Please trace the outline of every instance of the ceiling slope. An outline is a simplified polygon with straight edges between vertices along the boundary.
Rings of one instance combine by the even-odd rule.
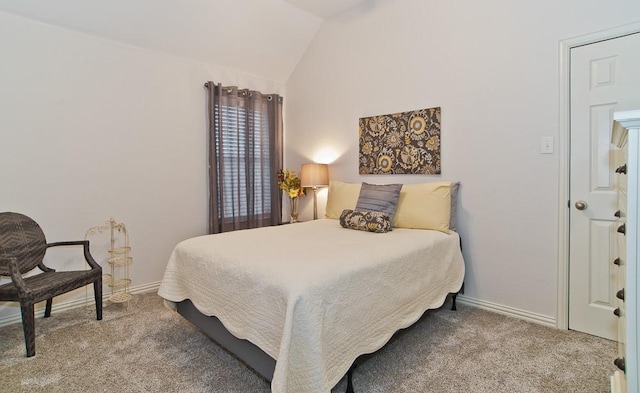
[[[279,82],[286,81],[323,22],[323,18],[284,0],[134,0],[112,0],[108,1],[92,0],[0,0],[0,11],[2,11],[129,45],[183,57]],[[344,0],[346,4],[355,2]],[[332,8],[334,13],[340,8]],[[330,0],[339,3],[343,0]]]
[[[330,18],[357,6],[370,1],[371,0],[285,0],[294,5],[324,19]]]

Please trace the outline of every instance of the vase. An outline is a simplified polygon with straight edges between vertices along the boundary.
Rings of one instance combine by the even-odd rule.
[[[296,197],[292,197],[294,198],[290,198],[290,223],[296,223],[298,219],[298,198]]]

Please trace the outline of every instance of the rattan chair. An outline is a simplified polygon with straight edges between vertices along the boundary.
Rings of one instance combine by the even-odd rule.
[[[102,320],[102,270],[90,254],[88,240],[59,242],[47,244],[45,236],[39,225],[29,217],[18,213],[5,212],[0,214],[0,276],[9,276],[12,281],[0,286],[0,301],[11,301],[20,302],[27,357],[35,356],[35,328],[34,305],[46,299],[45,317],[50,317],[53,297],[87,285],[93,283],[94,287],[97,320]],[[84,257],[90,268],[86,270],[57,272],[43,264],[43,259],[47,248],[58,246],[75,246],[83,245],[84,249]],[[24,274],[37,268],[41,269],[41,273],[23,278]]]

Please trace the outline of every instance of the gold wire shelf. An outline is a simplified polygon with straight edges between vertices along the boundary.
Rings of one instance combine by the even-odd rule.
[[[113,217],[104,225],[90,228],[86,233],[85,239],[97,234],[109,233],[110,245],[107,250],[108,256],[104,260],[108,266],[110,272],[102,274],[103,283],[110,288],[110,294],[106,299],[112,303],[127,303],[132,297],[129,291],[129,287],[131,283],[129,276],[129,267],[133,262],[133,258],[130,256],[131,248],[129,244],[129,235],[125,224],[117,222]]]
[[[113,294],[109,297],[109,301],[113,303],[122,303],[127,302],[131,300],[132,296],[130,293],[126,292],[122,292]]]
[[[108,250],[109,253],[113,255],[125,254],[131,251],[131,247],[126,246],[124,247],[119,247]]]
[[[132,265],[133,261],[132,257],[115,257],[113,258],[109,258],[108,260],[108,264],[113,267],[122,267]]]
[[[118,279],[110,281],[106,284],[114,290],[118,289],[125,288],[131,283],[131,279],[125,278],[121,278],[123,279]]]

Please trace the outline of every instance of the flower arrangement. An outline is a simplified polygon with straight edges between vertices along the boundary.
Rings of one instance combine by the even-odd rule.
[[[300,197],[305,195],[305,191],[301,184],[301,180],[297,173],[287,169],[278,171],[278,184],[279,188],[285,192],[289,198],[295,198]]]

